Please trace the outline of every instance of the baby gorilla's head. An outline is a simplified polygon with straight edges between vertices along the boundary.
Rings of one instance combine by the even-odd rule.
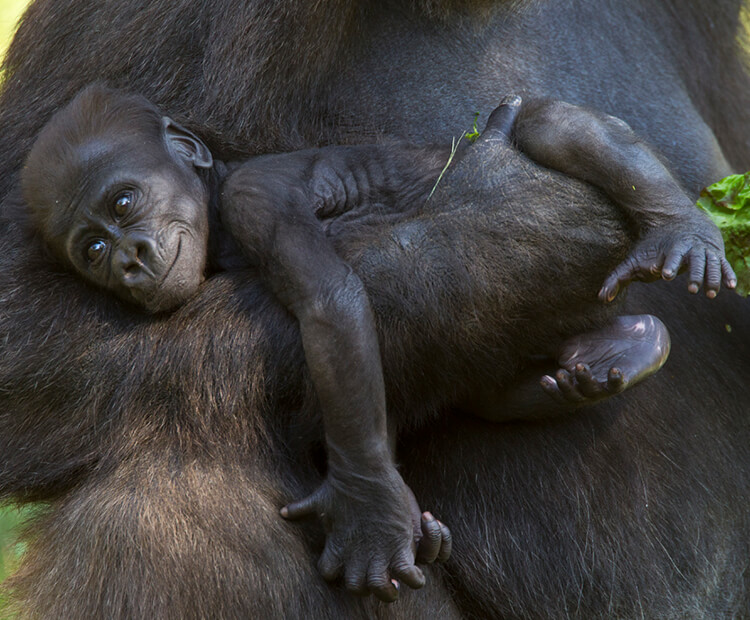
[[[210,151],[196,136],[161,114],[158,109],[142,97],[95,85],[85,88],[43,128],[26,161],[21,175],[23,193],[34,227],[52,254],[88,281],[152,313],[173,309],[193,295],[204,278],[208,235],[208,190],[197,170],[213,166]]]

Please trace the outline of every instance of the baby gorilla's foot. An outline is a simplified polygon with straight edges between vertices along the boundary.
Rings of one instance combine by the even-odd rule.
[[[667,329],[659,319],[650,315],[618,316],[610,325],[595,331],[575,336],[564,342],[559,351],[558,362],[561,367],[554,376],[546,375],[541,379],[541,387],[557,401],[566,404],[586,404],[598,401],[620,392],[644,379],[659,370],[668,357],[670,349],[670,338]]]

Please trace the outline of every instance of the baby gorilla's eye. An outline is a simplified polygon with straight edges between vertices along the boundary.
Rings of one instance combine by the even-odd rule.
[[[114,209],[117,216],[121,217],[125,215],[128,211],[132,204],[133,198],[133,193],[129,191],[119,193],[115,200],[115,205]]]
[[[97,263],[105,253],[107,247],[106,243],[102,240],[93,241],[88,247],[86,255],[89,262],[92,263]]]

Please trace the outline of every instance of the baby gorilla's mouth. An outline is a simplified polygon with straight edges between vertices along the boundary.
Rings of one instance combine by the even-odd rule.
[[[159,280],[153,280],[153,286],[147,290],[131,291],[133,297],[148,313],[157,313],[172,309],[180,304],[183,300],[174,292],[181,287],[175,287],[175,283],[170,282],[170,276],[181,255],[182,243],[182,234],[179,235],[178,243],[171,262]]]

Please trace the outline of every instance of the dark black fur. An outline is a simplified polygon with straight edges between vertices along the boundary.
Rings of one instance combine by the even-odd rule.
[[[1,222],[0,490],[4,496],[52,502],[16,584],[26,612],[51,617],[590,617],[740,617],[748,608],[748,402],[746,396],[750,316],[743,300],[725,295],[712,302],[687,295],[682,287],[654,285],[630,293],[627,310],[652,312],[668,320],[675,344],[669,365],[644,387],[582,415],[543,424],[504,426],[447,419],[441,427],[405,440],[400,450],[405,477],[424,505],[437,506],[457,537],[453,558],[444,573],[431,572],[427,587],[386,609],[326,586],[313,571],[321,534],[279,521],[277,507],[316,486],[314,441],[320,433],[295,328],[248,273],[214,277],[200,297],[163,322],[141,321],[40,261],[11,222]],[[750,161],[748,83],[735,47],[740,1],[600,0],[572,5],[559,0],[403,7],[395,2],[328,2],[311,15],[310,3],[173,2],[104,2],[48,0],[32,7],[11,51],[0,110],[3,209],[17,199],[15,175],[33,137],[54,110],[84,84],[100,77],[137,90],[177,115],[223,156],[342,141],[359,142],[382,132],[421,142],[446,141],[469,126],[474,108],[488,114],[501,92],[546,95],[588,104],[624,118],[658,148],[692,194],[733,166],[743,170]],[[594,298],[604,275],[627,251],[622,222],[599,193],[504,149],[494,167],[456,167],[419,217],[373,229],[338,229],[335,242],[366,283],[379,325],[390,408],[406,428],[437,412],[468,375],[480,382],[512,380],[522,356],[596,322],[606,311]],[[549,247],[557,248],[559,262],[549,263]]]

